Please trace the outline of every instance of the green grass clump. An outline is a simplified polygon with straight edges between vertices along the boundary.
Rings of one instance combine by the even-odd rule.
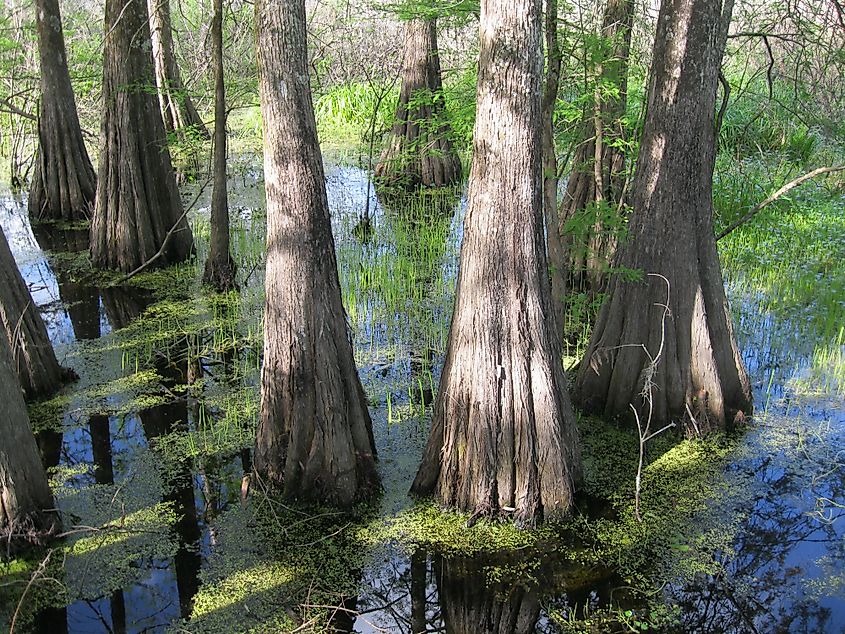
[[[373,117],[375,118],[375,129],[379,134],[391,127],[398,98],[398,85],[390,90],[379,102],[376,91],[365,83],[352,81],[334,87],[317,98],[314,105],[320,141],[332,145],[359,145],[367,140]]]

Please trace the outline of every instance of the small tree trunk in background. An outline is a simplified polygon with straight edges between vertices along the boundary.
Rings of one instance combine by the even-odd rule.
[[[435,492],[441,503],[479,515],[497,515],[504,509],[514,509],[517,524],[531,525],[547,517],[564,515],[572,505],[574,475],[578,468],[577,437],[553,323],[543,232],[540,83],[542,73],[540,0],[489,0],[481,4],[481,39],[473,158],[455,304],[444,368],[433,412],[432,431],[411,491],[423,495]]]
[[[558,189],[557,160],[554,135],[554,115],[559,86],[561,63],[561,53],[557,34],[558,6],[557,0],[545,0],[544,33],[546,48],[546,71],[542,102],[543,202],[544,218],[546,233],[548,259],[550,270],[552,308],[555,320],[554,329],[555,336],[561,339],[564,320],[564,305],[566,290],[567,263],[561,234],[557,200]]]
[[[30,217],[35,221],[54,220],[74,221],[88,218],[93,210],[96,187],[96,177],[83,140],[69,75],[58,0],[36,0],[36,13],[41,79],[41,103],[38,127],[39,142],[28,203]]]
[[[647,109],[634,184],[632,215],[629,222],[629,240],[621,248],[617,262],[622,267],[663,275],[669,281],[669,316],[661,327],[667,290],[665,281],[652,275],[639,282],[626,281],[619,276],[613,278],[577,378],[576,395],[586,411],[612,417],[629,416],[629,403],[639,407],[649,358],[642,345],[655,357],[664,340],[666,344],[653,377],[654,428],[695,415],[698,430],[705,431],[730,425],[739,411],[748,414],[752,406],[749,382],[733,334],[712,225],[712,182],[715,159],[714,111],[717,82],[733,0],[686,0],[664,0],[661,5],[654,49]]]
[[[10,346],[12,353],[12,367],[16,369],[18,380],[28,399],[49,395],[56,391],[72,374],[59,366],[45,326],[38,309],[18,269],[4,234],[0,230],[0,318],[3,328],[3,338]]]
[[[341,296],[324,177],[306,63],[306,24],[304,0],[281,2],[262,0],[256,3],[261,108],[264,125],[265,184],[267,197],[267,233],[266,296],[261,411],[254,461],[256,473],[286,497],[347,506],[376,492],[379,487],[371,422],[364,392],[357,373]]]
[[[183,133],[190,130],[204,138],[208,138],[209,134],[190,97],[182,84],[180,71],[174,53],[173,35],[170,8],[170,0],[147,0],[148,4],[150,30],[155,70],[155,82],[157,87],[161,114],[166,131]]]
[[[390,138],[376,168],[376,180],[380,185],[409,191],[422,187],[440,187],[459,183],[462,174],[461,163],[452,145],[449,126],[446,121],[436,31],[436,19],[415,18],[407,21],[400,97]]]
[[[17,530],[24,532],[29,528],[49,533],[61,528],[57,514],[47,510],[56,508],[32,430],[20,385],[15,375],[10,347],[5,338],[0,336],[0,401],[3,405],[3,413],[0,417],[0,514],[0,535],[7,531],[13,533]]]
[[[183,213],[157,100],[150,90],[154,85],[152,56],[149,45],[146,0],[106,0],[103,96],[103,110],[96,207],[91,230],[91,259],[95,267],[117,269],[128,273],[145,263],[160,250],[171,229],[178,224],[169,237],[162,256],[156,264],[166,265],[187,259],[193,250],[193,236]]]
[[[212,46],[212,60],[215,78],[215,105],[214,109],[215,121],[213,151],[213,185],[211,207],[211,234],[208,259],[205,264],[203,282],[221,293],[235,288],[235,266],[230,253],[229,214],[227,196],[227,162],[226,105],[224,79],[222,26],[223,22],[223,13],[222,0],[214,0],[214,13],[211,32]]]
[[[602,34],[604,51],[597,73],[597,82],[591,112],[588,112],[582,127],[582,140],[576,149],[572,169],[560,210],[560,232],[565,224],[592,206],[596,212],[589,216],[589,225],[565,238],[568,258],[557,266],[570,273],[572,290],[598,292],[604,288],[609,265],[616,248],[616,233],[620,230],[625,180],[625,163],[624,150],[617,144],[626,137],[623,121],[627,105],[627,80],[631,33],[635,4],[633,0],[608,0],[603,17]],[[604,218],[603,213],[610,214],[610,218]]]

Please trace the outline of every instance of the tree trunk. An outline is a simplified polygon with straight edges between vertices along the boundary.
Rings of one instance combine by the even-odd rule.
[[[87,219],[93,209],[96,190],[96,177],[83,140],[69,74],[58,0],[36,0],[36,13],[41,79],[41,104],[38,125],[39,142],[35,164],[35,170],[28,202],[29,215],[35,221],[56,220],[73,221]]]
[[[285,497],[347,505],[373,494],[378,488],[372,427],[365,395],[357,373],[341,296],[321,158],[306,63],[306,24],[304,0],[276,3],[263,0],[256,3],[259,61],[259,82],[264,130],[264,156],[267,203],[267,259],[261,413],[255,452],[255,471],[271,485],[279,488]]]
[[[18,269],[4,234],[0,230],[0,320],[4,329],[4,336],[12,351],[13,365],[17,372],[18,380],[28,399],[49,395],[56,391],[73,374],[59,366],[45,326],[38,309]]]
[[[602,34],[603,52],[596,73],[597,77],[592,106],[582,126],[582,140],[577,148],[560,211],[560,232],[570,220],[580,228],[572,230],[566,240],[567,259],[557,265],[563,270],[569,271],[571,287],[575,290],[595,293],[603,290],[610,262],[616,249],[617,235],[621,228],[625,180],[625,153],[618,143],[625,139],[623,120],[626,111],[628,62],[633,16],[635,4],[632,0],[608,0],[603,17]]]
[[[550,270],[552,313],[555,319],[554,334],[561,342],[565,304],[567,263],[561,234],[557,200],[558,192],[557,158],[554,135],[554,112],[559,89],[559,83],[562,58],[557,34],[558,16],[558,0],[545,0],[544,35],[546,47],[546,72],[543,90],[542,109],[543,195],[543,204],[547,253]]]
[[[494,515],[505,509],[515,509],[516,523],[528,526],[546,517],[565,514],[572,504],[574,474],[579,465],[576,432],[560,358],[560,347],[554,334],[547,264],[543,239],[540,80],[542,74],[540,0],[487,0],[481,4],[481,37],[474,150],[455,304],[446,359],[433,412],[432,431],[411,492],[422,494],[435,492],[441,503],[480,515]]]
[[[663,319],[668,283],[652,274],[638,282],[625,281],[621,276],[614,277],[577,377],[576,396],[587,411],[614,417],[630,414],[629,403],[643,410],[644,380],[651,374],[649,356],[654,357],[662,350],[652,381],[653,423],[658,426],[682,419],[702,431],[729,426],[740,411],[748,415],[752,406],[749,382],[734,339],[712,225],[712,181],[715,159],[714,109],[717,81],[733,0],[714,0],[664,0],[661,6],[653,56],[647,110],[636,173],[628,242],[621,248],[617,262],[621,267],[664,276],[668,282],[669,316]]]
[[[173,35],[170,8],[170,0],[148,0],[149,24],[154,62],[156,83],[161,114],[166,130],[170,132],[176,131],[182,133],[190,131],[208,139],[209,134],[181,80],[181,75],[174,53]]]
[[[446,121],[436,31],[436,19],[413,18],[407,21],[400,97],[390,138],[376,168],[376,179],[379,185],[409,191],[424,187],[442,187],[458,183],[462,175],[461,162],[452,145],[449,126]]]
[[[51,532],[59,528],[59,519],[56,513],[48,510],[56,508],[45,471],[40,459],[37,445],[32,432],[20,385],[14,373],[10,347],[5,338],[0,337],[0,400],[3,404],[3,414],[0,418],[0,438],[4,439],[0,445],[0,535],[6,532],[13,533],[33,528],[38,532]]]
[[[213,154],[213,184],[211,208],[211,233],[209,253],[205,266],[203,281],[221,293],[235,288],[235,266],[230,254],[230,246],[229,217],[227,195],[227,161],[226,108],[223,59],[223,40],[222,36],[223,14],[222,0],[214,0],[214,13],[211,32],[212,46],[212,59],[215,77],[215,103],[214,112],[215,120]]]
[[[193,250],[193,236],[183,213],[160,113],[154,96],[148,88],[154,85],[147,22],[147,8],[144,0],[106,0],[106,36],[104,54],[103,111],[96,208],[92,224],[91,257],[94,266],[130,272],[142,265],[160,250],[172,227],[179,225],[169,236],[164,253],[156,264],[166,265],[187,259]]]

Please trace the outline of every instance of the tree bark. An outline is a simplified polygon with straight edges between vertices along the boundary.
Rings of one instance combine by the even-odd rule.
[[[39,143],[36,156],[35,170],[28,202],[29,215],[35,221],[58,220],[73,221],[87,219],[93,209],[96,190],[96,177],[83,140],[69,74],[58,0],[36,0],[36,22],[39,47],[41,98],[38,132]]]
[[[576,432],[560,358],[560,347],[554,334],[548,273],[543,234],[540,83],[542,70],[540,0],[485,0],[481,5],[481,41],[473,157],[456,298],[445,363],[434,408],[431,434],[411,492],[424,495],[434,492],[443,504],[472,512],[474,517],[514,510],[517,524],[530,525],[546,517],[565,514],[571,506],[578,456]]]
[[[449,126],[446,121],[436,31],[436,20],[432,18],[414,18],[407,21],[400,97],[390,138],[375,169],[376,181],[381,186],[410,191],[423,187],[443,187],[460,182],[462,174],[461,162],[452,145]]]
[[[167,132],[177,132],[181,134],[190,131],[204,138],[209,138],[209,134],[181,80],[181,74],[174,53],[173,34],[170,10],[170,0],[147,0],[149,16],[149,27],[154,60],[155,76],[161,114]]]
[[[267,261],[261,411],[255,454],[255,471],[287,497],[346,506],[373,493],[378,489],[372,428],[365,395],[358,376],[341,296],[320,151],[318,144],[306,62],[306,25],[304,1],[274,3],[263,0],[256,3],[259,61],[259,82],[264,130],[264,158],[267,201]]]
[[[12,367],[16,370],[19,383],[28,399],[49,395],[56,391],[72,374],[59,366],[43,320],[18,269],[4,234],[0,230],[0,318],[4,331],[4,337],[12,352]]]
[[[635,3],[631,0],[608,0],[603,16],[602,33],[603,52],[601,62],[596,70],[597,79],[591,111],[587,112],[582,128],[582,140],[576,148],[573,165],[559,213],[559,232],[570,221],[592,207],[593,211],[588,217],[589,226],[565,238],[565,260],[554,264],[568,273],[573,290],[597,292],[604,289],[609,266],[616,248],[617,236],[621,223],[625,181],[625,151],[618,145],[626,136],[623,121],[627,105],[627,87],[628,61]]]
[[[0,438],[4,439],[0,445],[0,533],[26,531],[31,528],[38,532],[51,533],[60,527],[58,515],[49,509],[56,508],[31,427],[21,388],[15,375],[10,346],[4,337],[0,337],[0,400],[3,404],[4,413],[0,418]]]
[[[235,288],[235,265],[230,253],[230,239],[227,191],[227,164],[226,105],[224,79],[222,26],[223,22],[223,13],[222,0],[214,0],[214,13],[211,32],[212,46],[212,59],[215,77],[215,100],[214,113],[215,119],[213,153],[213,183],[211,207],[211,233],[209,253],[205,266],[203,281],[221,293]]]
[[[149,88],[154,85],[146,3],[142,0],[106,0],[106,36],[104,53],[103,110],[96,207],[91,230],[91,259],[95,267],[117,269],[128,273],[142,265],[159,251],[168,232],[178,223],[163,255],[156,263],[164,265],[187,259],[193,250],[193,236],[184,217],[159,109]]]
[[[650,275],[637,283],[614,277],[577,378],[576,395],[585,410],[613,418],[630,414],[629,404],[642,408],[645,377],[649,374],[649,356],[663,349],[653,380],[654,426],[683,420],[701,432],[730,425],[739,412],[749,414],[752,406],[749,382],[735,341],[716,248],[712,220],[712,182],[715,159],[714,117],[716,86],[733,1],[712,0],[664,0],[661,6],[653,56],[647,110],[634,185],[632,216],[629,222],[629,240],[621,249],[616,263],[621,267],[664,276],[669,283],[669,317],[662,323],[668,287],[664,280]]]

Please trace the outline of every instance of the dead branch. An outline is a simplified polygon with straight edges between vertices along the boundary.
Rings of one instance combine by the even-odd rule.
[[[845,170],[845,165],[841,166],[827,167],[817,168],[803,175],[796,178],[783,186],[761,202],[756,205],[748,212],[739,219],[727,227],[716,236],[716,241],[720,240],[751,219],[764,208],[796,187],[817,176],[821,175]]]
[[[165,250],[172,235],[182,229],[178,229],[179,225],[191,210],[203,194],[206,188],[211,181],[209,177],[199,190],[192,201],[186,208],[165,236],[160,249],[153,256],[131,272],[109,285],[111,287],[121,285],[146,269],[161,257]]]

